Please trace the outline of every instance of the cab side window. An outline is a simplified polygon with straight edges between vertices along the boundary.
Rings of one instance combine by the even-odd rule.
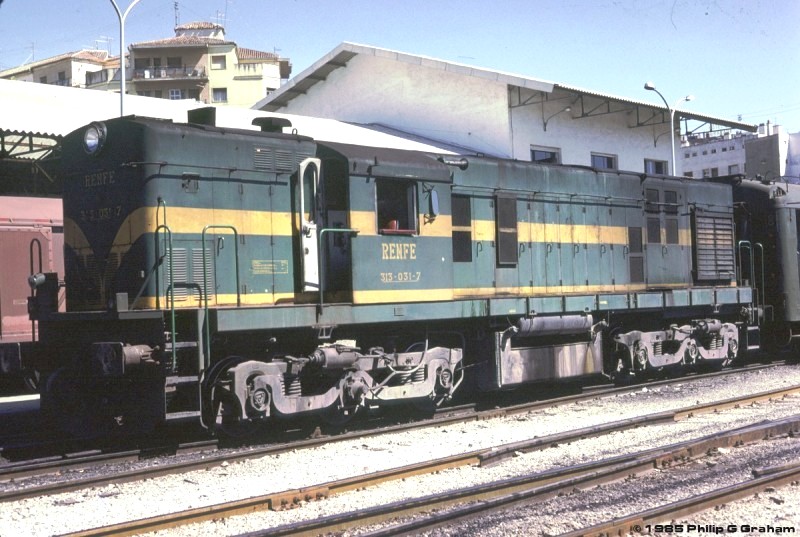
[[[452,226],[453,262],[472,262],[472,232],[471,201],[470,197],[461,195],[452,195]]]
[[[418,234],[418,223],[416,197],[416,187],[415,182],[392,179],[377,179],[376,184],[376,204],[378,229],[381,234],[398,234],[407,235]]]

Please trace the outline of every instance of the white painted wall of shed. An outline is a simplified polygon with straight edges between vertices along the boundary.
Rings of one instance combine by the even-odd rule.
[[[512,108],[514,158],[521,160],[530,160],[530,145],[560,148],[562,164],[591,165],[591,153],[598,153],[616,156],[618,169],[639,172],[644,171],[644,159],[650,159],[671,162],[671,152],[666,123],[644,127],[629,127],[635,124],[635,118],[631,118],[627,112],[621,112],[577,119],[579,112],[575,104],[570,112],[562,112],[549,119],[545,132],[541,104]],[[546,103],[544,118],[551,116],[569,104],[562,101]],[[657,140],[654,146],[654,137],[664,133]]]
[[[435,140],[443,140],[493,155],[511,156],[506,84],[462,75],[437,67],[426,67],[424,58],[420,58],[420,64],[412,64],[385,58],[360,54],[354,57],[345,68],[337,69],[330,74],[326,81],[315,85],[304,95],[294,98],[282,112],[343,120],[361,123],[381,123]]]
[[[458,66],[419,58],[419,62],[399,61],[390,56],[358,54],[345,67],[332,71],[326,80],[313,86],[306,94],[293,98],[282,112],[328,118],[367,124],[379,123],[436,140],[446,141],[492,155],[530,161],[530,146],[534,145],[560,148],[563,164],[590,165],[592,152],[617,156],[618,169],[643,172],[645,158],[672,162],[666,123],[653,126],[630,128],[637,120],[625,112],[575,119],[577,108],[553,117],[544,132],[541,104],[509,108],[509,87],[506,83],[461,73]],[[559,99],[546,104],[546,117],[568,105]],[[654,134],[662,134],[654,146]]]

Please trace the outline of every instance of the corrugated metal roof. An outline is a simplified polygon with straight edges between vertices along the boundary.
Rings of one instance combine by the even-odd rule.
[[[556,83],[554,88],[569,92],[593,97],[604,100],[612,101],[620,103],[660,110],[669,110],[662,104],[657,104],[589,90],[575,86]],[[716,125],[753,132],[758,129],[756,125],[734,121],[681,109],[675,109],[675,113],[676,117],[705,122]]]

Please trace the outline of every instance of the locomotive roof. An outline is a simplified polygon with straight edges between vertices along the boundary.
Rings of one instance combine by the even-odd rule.
[[[452,182],[450,171],[449,167],[426,153],[397,149],[364,146],[331,142],[318,142],[318,146],[322,149],[321,153],[331,153],[346,158],[348,162],[348,169],[351,175],[362,175],[386,177],[422,179],[435,182]]]

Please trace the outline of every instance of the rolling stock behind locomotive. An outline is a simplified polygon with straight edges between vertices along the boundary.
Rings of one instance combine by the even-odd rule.
[[[365,408],[404,403],[430,409],[462,389],[500,390],[528,383],[603,374],[621,377],[670,366],[723,365],[759,343],[759,322],[769,318],[772,332],[786,334],[795,306],[769,306],[783,291],[759,269],[779,258],[795,266],[792,292],[797,293],[796,261],[781,248],[761,252],[760,220],[748,219],[746,241],[735,241],[733,187],[724,183],[475,157],[462,157],[324,142],[280,132],[280,124],[261,119],[262,132],[130,117],[89,124],[63,141],[66,312],[57,312],[58,277],[36,274],[30,310],[40,331],[39,367],[49,379],[42,386],[42,408],[68,430],[147,429],[171,418],[197,415],[206,427],[238,431],[276,417],[288,418],[315,413],[339,423]],[[737,280],[736,259],[754,267],[746,282]],[[765,207],[776,197],[764,194]]]
[[[30,274],[45,272],[55,273],[57,278],[63,278],[63,232],[61,200],[54,198],[2,195],[0,199],[0,258],[2,265],[0,272],[0,393],[18,393],[26,389],[35,391],[38,380],[38,372],[32,366],[33,343],[36,338],[36,328],[29,318],[27,305],[31,290],[25,282]],[[63,291],[58,298],[59,309],[64,310]]]

